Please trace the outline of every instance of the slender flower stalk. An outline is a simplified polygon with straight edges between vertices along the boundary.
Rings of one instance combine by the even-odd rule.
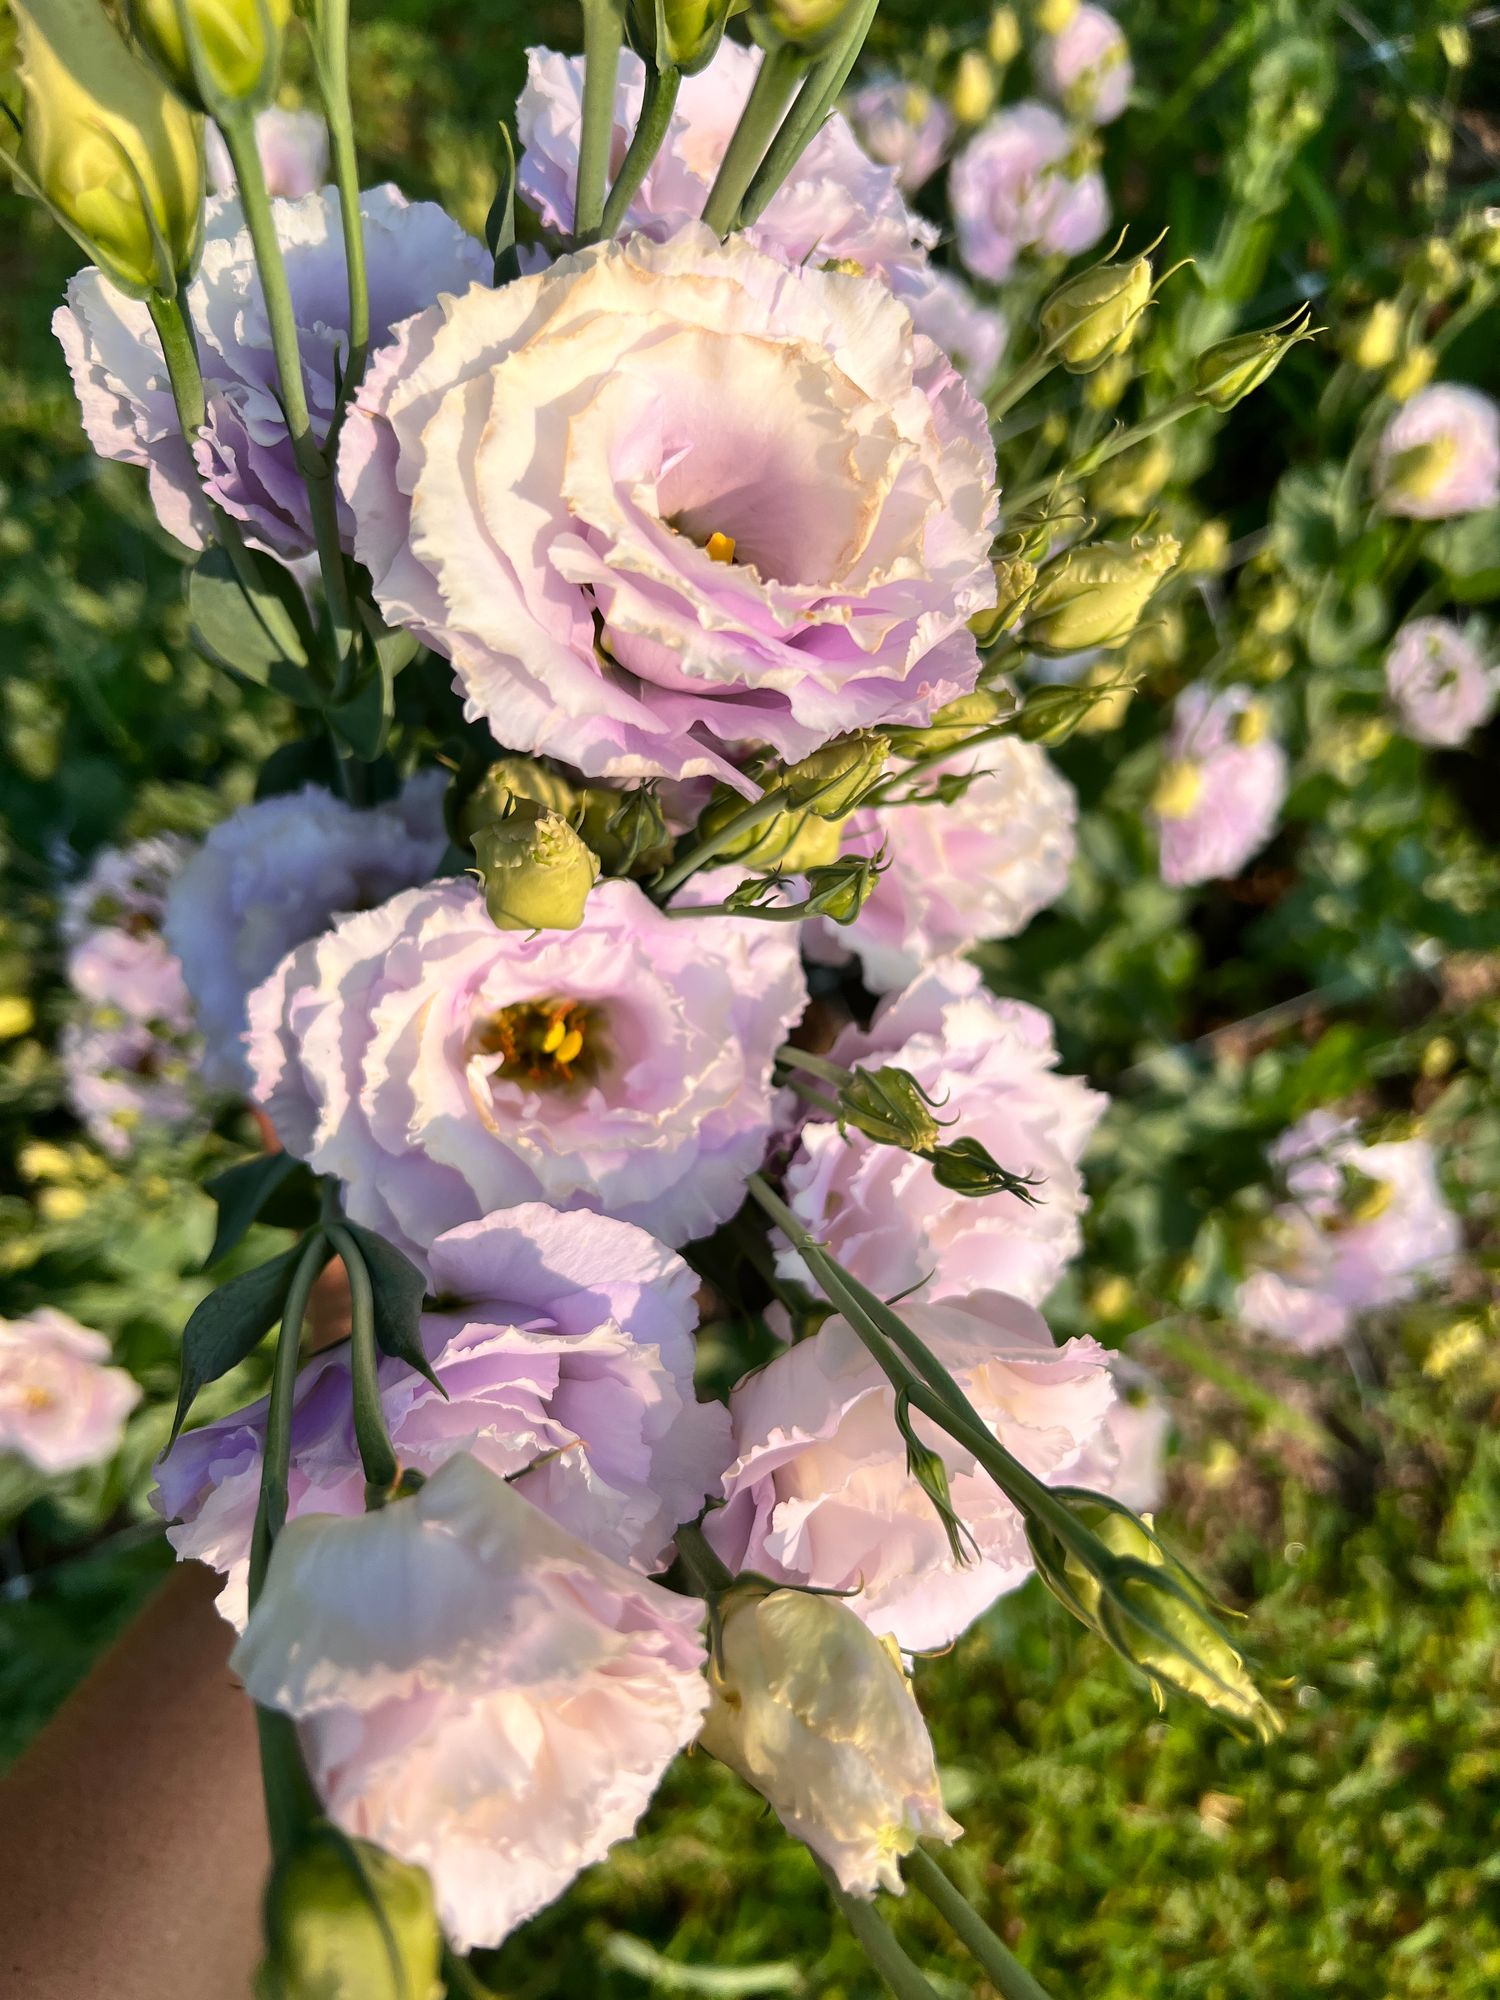
[[[651,892],[658,902],[663,902],[684,882],[753,829],[786,810],[786,798],[773,790],[752,801],[715,831],[695,843],[650,884]]]
[[[369,1271],[354,1239],[342,1225],[333,1222],[328,1229],[328,1240],[343,1262],[348,1277],[351,1299],[351,1333],[350,1362],[356,1442],[367,1485],[367,1496],[378,1503],[396,1483],[399,1467],[386,1423],[380,1395],[379,1358],[375,1332],[373,1292]]]
[[[186,288],[180,285],[175,295],[152,294],[146,302],[160,342],[179,421],[190,450],[207,416],[206,395],[186,301]]]
[[[1007,495],[1008,513],[1012,516],[1021,509],[1043,499],[1059,482],[1060,477],[1086,479],[1112,459],[1190,413],[1205,407],[1201,398],[1191,392],[1174,398],[1133,425],[1122,427],[1085,452],[1066,469],[1065,475],[1049,474]]]
[[[880,0],[865,0],[852,11],[846,35],[810,68],[795,101],[749,183],[739,207],[739,225],[744,228],[754,223],[769,205],[836,102],[862,50]]]
[[[703,220],[721,239],[739,224],[741,203],[781,121],[794,87],[808,65],[806,56],[790,45],[777,45],[765,53],[749,97],[725,153],[703,212]]]
[[[585,65],[582,122],[578,154],[574,226],[576,239],[581,245],[596,240],[601,230],[609,156],[612,138],[617,73],[623,40],[624,16],[622,0],[583,0]]]
[[[362,381],[370,346],[370,310],[363,221],[349,77],[349,0],[318,0],[312,39],[318,87],[329,132],[331,167],[338,194],[346,260],[349,310],[349,348],[342,366],[339,405],[324,453],[331,462],[343,411]]]
[[[931,1902],[984,1971],[986,1978],[1003,2000],[1051,2000],[1046,1991],[1014,1957],[994,1931],[983,1920],[931,1855],[920,1847],[913,1850],[904,1863],[905,1874]]]
[[[840,1886],[832,1870],[815,1854],[814,1859],[834,1901],[875,1969],[898,2000],[938,2000],[935,1991],[927,1979],[902,1948],[872,1902],[847,1894]]]
[[[669,129],[682,77],[676,67],[660,71],[648,64],[641,110],[634,135],[604,207],[599,236],[608,240],[619,230],[632,201],[657,155]]]

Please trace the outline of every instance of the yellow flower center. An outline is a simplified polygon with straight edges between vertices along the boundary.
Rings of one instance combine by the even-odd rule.
[[[727,565],[734,562],[736,547],[736,542],[733,537],[715,530],[709,537],[705,545],[705,550],[711,561]]]
[[[1183,760],[1169,765],[1164,772],[1153,796],[1152,804],[1158,816],[1165,819],[1185,818],[1193,811],[1201,796],[1204,782],[1201,767],[1191,761]]]
[[[504,1079],[544,1086],[564,1086],[593,1079],[602,1067],[605,1049],[598,1011],[576,1000],[548,998],[514,1003],[497,1010],[481,1023],[472,1038],[473,1052],[500,1057],[493,1074]]]
[[[1235,740],[1240,747],[1251,747],[1263,740],[1267,732],[1266,711],[1257,703],[1251,703],[1234,719],[1233,730]]]

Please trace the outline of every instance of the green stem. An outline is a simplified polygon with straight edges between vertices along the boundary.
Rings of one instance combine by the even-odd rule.
[[[677,100],[681,74],[675,67],[662,71],[648,65],[641,111],[632,140],[603,210],[599,235],[608,240],[619,228],[667,134]]]
[[[784,1067],[801,1070],[812,1076],[841,1088],[850,1081],[852,1073],[849,1069],[826,1058],[790,1045],[783,1045],[776,1050],[775,1061]]]
[[[986,726],[955,744],[925,752],[885,779],[861,803],[869,808],[914,802],[902,790],[911,779],[930,767],[955,759],[1000,737],[1014,728],[1023,711],[1019,704],[1015,710],[997,722]]]
[[[909,1879],[925,1894],[979,1965],[1002,2000],[1050,2000],[1046,1991],[1009,1951],[995,1932],[986,1924],[930,1854],[918,1847],[906,1858],[905,1871]]]
[[[697,1523],[688,1523],[680,1527],[675,1538],[678,1556],[697,1593],[707,1598],[727,1588],[733,1581],[733,1575],[707,1541]]]
[[[1205,406],[1193,392],[1187,392],[1173,399],[1155,412],[1116,433],[1080,456],[1065,472],[1069,478],[1087,478],[1115,457],[1186,415]],[[1017,491],[1006,493],[1007,511],[1013,513],[1042,498],[1058,483],[1059,475],[1054,473],[1038,479]]]
[[[1041,348],[1011,375],[1003,379],[987,398],[986,407],[992,423],[996,422],[1012,407],[1040,383],[1056,364],[1056,354],[1050,344]]]
[[[395,1483],[399,1468],[385,1420],[379,1385],[379,1353],[375,1332],[373,1291],[369,1271],[355,1241],[341,1224],[330,1223],[327,1236],[343,1262],[349,1282],[351,1302],[350,1367],[356,1442],[368,1489],[384,1495]]]
[[[836,1120],[842,1115],[839,1102],[796,1076],[786,1080],[788,1087],[794,1090],[801,1099],[824,1113],[828,1118]]]
[[[190,449],[206,419],[206,395],[186,300],[186,288],[182,286],[174,297],[153,293],[146,302],[161,345],[179,421]]]
[[[618,0],[583,0],[585,65],[584,88],[575,199],[574,238],[581,243],[594,241],[600,232],[604,203],[606,178],[612,143],[617,73],[623,38],[623,7]]]
[[[703,212],[703,221],[722,239],[736,226],[742,199],[780,123],[793,88],[806,66],[806,58],[792,47],[780,45],[765,52],[751,92],[727,148]]]
[[[331,165],[340,205],[348,287],[349,347],[343,372],[339,407],[324,455],[331,461],[343,414],[362,380],[370,347],[369,294],[359,177],[349,79],[349,0],[320,0],[316,18],[317,78],[330,136]]]
[[[313,432],[302,368],[299,336],[273,211],[255,139],[253,115],[239,107],[220,123],[237,179],[241,205],[254,250],[293,455],[307,496],[332,634],[335,699],[342,699],[351,662],[353,612],[338,525],[332,470]]]
[[[784,794],[769,792],[750,802],[714,833],[698,841],[679,859],[675,859],[651,885],[652,895],[660,903],[693,874],[738,841],[743,835],[787,808]]]
[[[872,1902],[849,1895],[842,1888],[833,1872],[819,1855],[812,1856],[836,1905],[874,1968],[899,2000],[938,2000],[933,1988],[899,1944]]]
[[[285,1523],[289,1501],[288,1481],[300,1338],[312,1287],[330,1255],[326,1238],[320,1226],[309,1233],[289,1287],[276,1348],[268,1405],[258,1506],[250,1549],[248,1599],[252,1610],[258,1598],[274,1540]]]
[[[878,6],[878,0],[865,0],[854,12],[845,39],[819,59],[809,71],[797,98],[751,179],[739,207],[740,227],[749,227],[763,213],[822,124],[844,86],[863,47]]]

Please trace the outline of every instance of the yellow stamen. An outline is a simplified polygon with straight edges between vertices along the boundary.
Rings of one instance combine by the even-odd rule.
[[[577,1059],[583,1048],[584,1038],[580,1029],[574,1027],[564,1035],[555,1050],[555,1060],[560,1068],[565,1068]]]
[[[709,537],[704,549],[711,561],[723,564],[731,564],[734,560],[736,548],[735,538],[715,530]]]
[[[1168,765],[1153,795],[1152,804],[1158,816],[1164,819],[1185,818],[1195,809],[1203,790],[1203,776],[1200,766],[1188,761],[1181,761]]]
[[[541,1041],[541,1049],[544,1054],[552,1055],[558,1051],[568,1033],[564,1016],[560,1015],[551,1022]]]

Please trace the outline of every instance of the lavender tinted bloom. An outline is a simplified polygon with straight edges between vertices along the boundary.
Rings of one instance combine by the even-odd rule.
[[[953,120],[942,101],[923,86],[907,83],[892,75],[874,78],[847,101],[848,118],[865,152],[877,162],[894,170],[902,188],[910,192],[920,188],[941,165],[953,134]]]
[[[1103,7],[1084,0],[1061,30],[1041,37],[1033,60],[1038,81],[1046,94],[1073,114],[1097,126],[1116,120],[1126,105],[1134,79],[1126,37],[1112,15]]]
[[[0,1320],[0,1454],[15,1453],[43,1474],[59,1475],[103,1462],[119,1448],[127,1415],[140,1399],[140,1388],[125,1370],[109,1365],[109,1341],[53,1308],[45,1307],[19,1320]]]
[[[528,1200],[605,1213],[637,1223],[674,1245],[711,1230],[740,1206],[745,1176],[758,1167],[770,1132],[773,1054],[806,1002],[795,942],[782,927],[736,918],[671,919],[629,881],[600,882],[577,931],[525,933],[494,928],[479,885],[467,878],[407,892],[299,947],[251,997],[249,1053],[257,1097],[289,1151],[345,1181],[348,1212],[421,1260],[435,1237],[458,1224]]]
[[[1029,250],[1071,256],[1090,248],[1103,235],[1110,214],[1103,178],[1095,170],[1071,171],[1067,163],[1075,142],[1066,124],[1053,110],[1039,103],[1027,101],[1005,108],[980,129],[956,157],[949,173],[949,193],[962,261],[974,275],[999,283],[1009,276],[1020,253]]]
[[[181,432],[161,352],[146,306],[115,291],[92,266],[74,275],[52,325],[67,358],[89,440],[100,456],[146,467],[151,499],[164,528],[191,548],[203,546],[208,527],[203,490],[244,526],[250,541],[283,558],[305,555],[313,545],[312,523],[281,410],[269,329],[250,242],[236,197],[221,197],[209,202],[203,262],[187,293],[205,383],[208,419],[191,454]],[[378,346],[393,325],[449,290],[463,288],[491,271],[489,255],[432,203],[409,204],[394,186],[368,190],[362,197],[373,338]],[[337,369],[348,351],[346,272],[337,197],[332,189],[274,206],[297,324],[315,435],[323,437],[335,409]]]
[[[1450,621],[1432,616],[1409,620],[1397,634],[1387,654],[1384,667],[1387,691],[1397,710],[1403,732],[1418,742],[1442,748],[1459,745],[1489,718],[1500,692],[1500,670],[1461,629]]]
[[[1274,1210],[1268,1257],[1241,1285],[1237,1310],[1247,1325],[1304,1352],[1317,1352],[1338,1342],[1361,1314],[1400,1303],[1414,1295],[1424,1277],[1441,1273],[1462,1248],[1461,1224],[1439,1189],[1432,1146],[1419,1139],[1364,1145],[1358,1141],[1356,1123],[1327,1110],[1313,1111],[1286,1132],[1272,1150],[1272,1161],[1282,1169],[1290,1198]]]
[[[202,1066],[205,1079],[218,1089],[243,1090],[249,1079],[243,1045],[248,994],[273,972],[286,953],[345,913],[367,908],[432,877],[448,842],[441,813],[446,773],[433,769],[413,779],[400,799],[368,811],[355,810],[316,786],[246,805],[212,830],[172,885],[166,909],[166,937],[178,956],[206,1046]]]
[[[1390,418],[1376,453],[1374,485],[1381,504],[1387,513],[1421,519],[1439,519],[1489,508],[1500,501],[1500,409],[1491,398],[1468,386],[1441,383],[1419,390]]]
[[[58,1044],[70,1109],[102,1151],[123,1159],[143,1133],[179,1133],[201,1116],[200,1099],[194,1086],[197,1046],[194,1036],[156,1024],[145,1024],[102,1009],[65,1025]]]
[[[258,114],[255,124],[256,142],[269,193],[274,197],[296,199],[318,191],[327,176],[329,157],[329,137],[325,121],[316,112],[270,107]],[[215,194],[233,194],[236,190],[236,180],[229,154],[218,128],[210,122],[205,129],[205,153],[210,184]]]
[[[1176,887],[1236,874],[1273,833],[1288,785],[1288,761],[1282,746],[1266,734],[1263,714],[1249,689],[1236,685],[1216,691],[1200,683],[1188,686],[1176,700],[1168,747],[1169,762],[1152,802],[1160,839],[1162,879]]]

